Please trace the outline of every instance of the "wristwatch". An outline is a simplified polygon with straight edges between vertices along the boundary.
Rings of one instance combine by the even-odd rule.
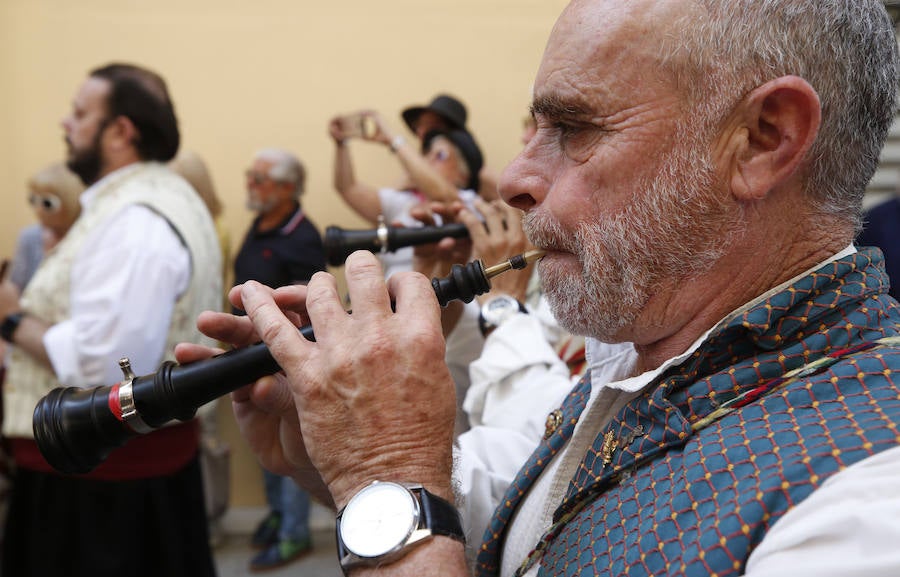
[[[401,558],[413,548],[436,535],[446,536],[464,542],[465,540],[459,513],[451,503],[427,491],[421,485],[374,481],[355,494],[337,516],[336,529],[338,557],[344,573],[356,567],[381,565]]]
[[[510,318],[518,312],[527,313],[527,310],[524,305],[512,296],[505,294],[500,294],[491,298],[482,305],[479,320],[479,327],[483,336],[487,336],[491,331]]]
[[[13,336],[25,314],[21,311],[12,313],[6,316],[0,324],[0,337],[7,342],[14,343]]]

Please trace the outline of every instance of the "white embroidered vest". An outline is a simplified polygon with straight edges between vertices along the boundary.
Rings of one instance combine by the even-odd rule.
[[[48,252],[23,294],[20,303],[23,311],[52,325],[69,318],[71,269],[83,244],[92,232],[129,205],[145,205],[167,219],[190,252],[192,269],[188,287],[176,303],[170,325],[165,351],[166,358],[171,359],[174,345],[179,342],[213,343],[195,329],[196,317],[204,310],[219,310],[221,306],[221,254],[213,222],[203,202],[186,181],[158,163],[142,163],[111,174],[101,185],[93,200],[59,244]],[[4,387],[4,411],[3,432],[7,437],[32,438],[32,415],[37,402],[52,389],[62,385],[53,373],[17,347],[11,347]]]

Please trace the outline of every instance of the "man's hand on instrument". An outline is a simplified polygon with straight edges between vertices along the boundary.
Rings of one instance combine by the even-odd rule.
[[[353,315],[344,310],[334,277],[318,272],[306,287],[284,287],[273,291],[251,281],[241,286],[239,303],[285,373],[296,406],[300,431],[311,461],[321,475],[339,508],[363,485],[375,479],[422,483],[438,494],[452,499],[450,484],[452,432],[456,406],[452,381],[444,359],[444,342],[441,334],[439,309],[429,280],[415,273],[398,273],[386,287],[381,266],[374,255],[357,251],[346,260],[345,271]],[[245,417],[247,439],[259,436],[274,444],[272,421]],[[296,329],[294,321],[304,316],[303,306],[315,330],[316,343],[306,341]],[[244,337],[246,327],[234,327],[233,334]],[[251,391],[250,400],[258,408],[260,400]],[[287,439],[282,435],[279,442],[284,450]]]

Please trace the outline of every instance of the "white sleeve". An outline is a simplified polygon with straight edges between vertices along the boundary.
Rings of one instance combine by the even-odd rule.
[[[44,335],[43,342],[57,377],[67,386],[111,385],[122,379],[117,359],[128,356],[136,375],[154,372],[162,360],[175,301],[187,288],[190,276],[190,254],[166,219],[147,207],[136,205],[127,207],[106,221],[87,239],[73,263],[70,290],[70,318],[51,327]]]
[[[536,315],[520,313],[515,315],[494,330],[485,341],[481,356],[470,365],[470,385],[463,406],[469,416],[472,426],[484,425],[515,430],[533,439],[535,445],[543,433],[547,415],[559,406],[573,386],[568,367],[560,358],[545,336],[542,323]]]
[[[748,559],[745,577],[897,577],[900,573],[900,446],[864,459],[830,478],[817,490],[777,521]]]
[[[467,555],[473,560],[493,513],[518,471],[538,445],[538,441],[513,430],[480,426],[472,428],[458,436],[454,459],[454,481],[458,496],[458,505],[461,515],[467,543]]]

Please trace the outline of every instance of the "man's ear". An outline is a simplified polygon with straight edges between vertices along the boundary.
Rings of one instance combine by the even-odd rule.
[[[737,199],[747,201],[763,199],[776,187],[792,178],[803,162],[818,133],[821,122],[821,106],[817,93],[808,82],[798,76],[785,76],[768,82],[755,89],[742,100],[728,124],[729,132],[725,151],[730,172],[728,177],[732,192]]]
[[[139,132],[130,119],[126,116],[120,115],[115,118],[109,125],[107,130],[110,138],[110,145],[119,150],[133,146],[136,146],[139,136]]]

